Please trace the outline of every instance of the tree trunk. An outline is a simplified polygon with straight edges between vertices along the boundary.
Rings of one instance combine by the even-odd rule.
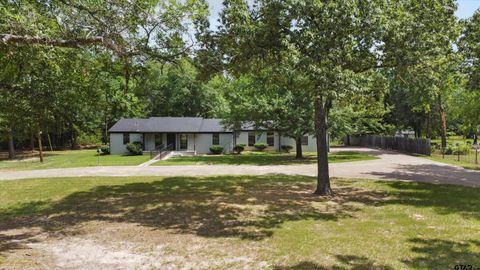
[[[30,150],[33,151],[34,151],[35,141],[34,133],[31,133],[30,136]]]
[[[125,93],[127,93],[129,92],[129,88],[130,74],[129,62],[128,58],[125,58],[124,69],[125,88]]]
[[[441,122],[441,144],[442,148],[446,148],[447,144],[446,137],[447,132],[446,119],[446,115],[443,103],[442,102],[440,95],[438,98],[438,106]]]
[[[301,159],[303,158],[302,147],[302,137],[298,137],[295,139],[296,145],[296,154],[295,158],[297,159]]]
[[[320,195],[332,195],[333,193],[331,189],[330,183],[328,161],[328,155],[327,132],[327,114],[321,97],[317,96],[315,99],[315,129],[317,148],[317,168],[318,172],[317,179],[317,186],[315,194]]]
[[[50,149],[51,152],[53,152],[53,148],[50,136],[48,132],[47,133],[47,137]]]
[[[426,132],[426,138],[430,139],[431,137],[431,111],[428,111],[427,115]]]
[[[102,139],[104,145],[107,145],[108,143],[108,130],[107,117],[105,117],[104,130],[103,137],[102,135],[103,139],[103,141]]]
[[[42,132],[40,131],[38,131],[38,140],[39,154],[40,162],[43,162],[43,157],[42,140]]]
[[[9,155],[9,159],[12,160],[16,158],[16,155],[14,145],[13,131],[10,128],[8,135],[8,145]]]
[[[66,137],[65,139],[66,135],[64,131],[63,131],[60,136],[61,136],[61,140],[62,150],[65,150],[66,148]]]
[[[75,131],[71,131],[71,150],[75,150],[77,148],[76,133]]]

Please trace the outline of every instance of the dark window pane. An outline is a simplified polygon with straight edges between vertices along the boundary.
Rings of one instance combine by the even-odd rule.
[[[217,145],[221,144],[219,142],[219,133],[215,133],[213,134],[212,135],[212,145]]]
[[[123,143],[124,145],[129,143],[130,142],[130,138],[129,133],[123,133]]]
[[[274,132],[267,132],[267,142],[268,146],[274,146]]]
[[[303,136],[302,139],[302,145],[308,145],[308,136]]]
[[[254,146],[254,145],[256,141],[255,134],[254,132],[249,132],[248,135],[248,146]]]
[[[187,149],[188,145],[187,134],[180,134],[180,149],[185,150],[183,149]]]
[[[162,134],[157,133],[156,135],[155,133],[155,147],[157,147],[163,144],[163,138]]]

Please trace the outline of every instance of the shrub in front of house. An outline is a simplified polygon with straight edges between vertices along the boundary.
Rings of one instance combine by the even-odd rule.
[[[222,153],[224,149],[224,147],[220,145],[211,145],[209,149],[212,154],[217,154],[217,155]]]
[[[245,150],[246,145],[244,144],[238,144],[233,147],[233,151],[238,154],[239,154]]]
[[[287,153],[288,153],[294,148],[290,145],[281,145],[281,150]]]
[[[103,155],[110,155],[110,147],[108,146],[102,146],[100,149],[100,153],[98,154]]]
[[[127,150],[130,156],[131,155],[142,155],[143,153],[142,147],[142,143],[137,141],[137,142],[128,143],[126,146]]]
[[[254,144],[254,146],[258,151],[262,151],[268,147],[268,145],[264,143],[258,143]]]

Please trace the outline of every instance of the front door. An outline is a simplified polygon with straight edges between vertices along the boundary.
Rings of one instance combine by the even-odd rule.
[[[167,147],[168,145],[170,149],[168,150],[175,150],[176,148],[176,134],[174,133],[167,133]]]
[[[180,143],[179,148],[180,146],[180,150],[187,150],[188,146],[188,135],[186,134],[180,134],[179,137]]]
[[[157,148],[161,146],[163,146],[163,134],[159,133],[155,133],[154,135],[155,139],[155,148]]]

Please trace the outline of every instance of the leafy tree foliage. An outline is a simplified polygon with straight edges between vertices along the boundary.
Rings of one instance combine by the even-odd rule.
[[[463,71],[466,76],[467,83],[466,86],[467,91],[463,91],[462,93],[456,95],[456,101],[461,100],[465,103],[456,104],[457,111],[460,118],[465,120],[465,129],[470,131],[478,136],[480,129],[480,103],[478,102],[480,99],[480,9],[478,9],[471,18],[465,21],[462,36],[459,43],[459,49],[463,56]]]
[[[293,138],[296,142],[296,158],[302,158],[302,151],[301,140],[304,135],[313,133],[313,109],[310,101],[310,97],[300,90],[307,81],[299,73],[294,70],[290,69],[288,65],[281,65],[278,67],[265,67],[260,73],[244,75],[236,80],[230,82],[230,88],[225,93],[225,97],[229,104],[229,113],[224,116],[226,124],[238,129],[244,125],[254,124],[258,129],[276,130],[283,136]]]
[[[217,117],[224,111],[225,103],[220,92],[212,84],[201,82],[196,79],[198,74],[194,66],[186,60],[176,65],[161,65],[151,61],[146,67],[145,73],[141,78],[136,91],[148,110],[146,115],[153,116],[184,116]]]
[[[462,36],[459,42],[459,48],[462,53],[464,57],[464,71],[467,76],[468,80],[468,88],[474,90],[480,90],[480,9],[474,13],[472,17],[464,22],[464,28],[463,26]]]
[[[136,1],[116,0],[112,1],[3,1],[0,7],[0,83],[1,131],[9,137],[11,153],[13,158],[14,137],[18,143],[43,132],[39,137],[53,142],[56,146],[63,147],[67,144],[75,147],[79,132],[96,132],[100,129],[106,131],[120,117],[144,117],[146,110],[139,96],[133,91],[139,84],[138,80],[145,70],[145,61],[172,62],[188,54],[193,44],[189,34],[190,26],[195,20],[202,20],[207,14],[207,7],[204,1]]]
[[[294,0],[284,1],[268,0],[256,1],[251,9],[245,1],[237,0],[224,1],[225,8],[221,15],[221,26],[216,37],[222,64],[233,75],[256,72],[262,67],[258,63],[269,62],[273,65],[280,63],[281,52],[292,51],[297,59],[295,69],[301,71],[309,81],[308,86],[304,90],[312,97],[311,101],[315,110],[315,128],[317,141],[318,177],[317,194],[331,194],[328,167],[326,134],[328,125],[327,119],[333,104],[341,104],[343,100],[349,100],[359,92],[356,83],[368,70],[398,68],[417,64],[423,56],[440,55],[439,49],[451,45],[451,29],[456,22],[453,13],[456,7],[453,0],[422,2],[409,0],[392,2],[351,0],[345,1],[310,1]]]

